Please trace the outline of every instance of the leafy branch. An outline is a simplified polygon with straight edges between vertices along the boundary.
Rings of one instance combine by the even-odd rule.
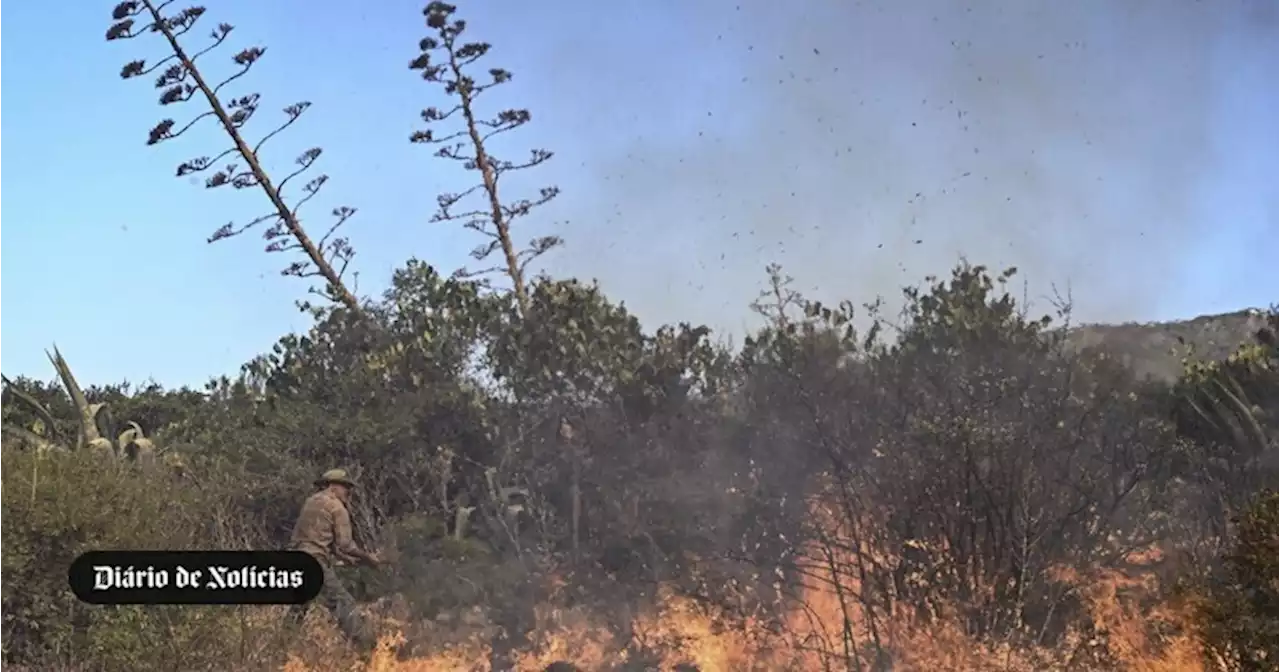
[[[200,156],[177,166],[178,178],[213,170],[204,185],[209,189],[230,185],[235,189],[262,188],[274,209],[243,224],[229,223],[219,228],[208,238],[210,242],[232,237],[269,222],[263,233],[267,252],[301,252],[305,258],[290,263],[281,274],[302,277],[320,277],[327,283],[326,296],[358,313],[363,312],[356,297],[341,280],[354,252],[347,238],[333,235],[357,211],[345,206],[333,209],[334,222],[319,241],[314,241],[302,227],[298,214],[301,206],[316,196],[329,178],[323,174],[310,178],[301,188],[301,195],[291,207],[283,194],[286,186],[311,168],[323,152],[319,147],[306,150],[294,161],[297,167],[276,186],[263,168],[258,157],[266,142],[296,122],[311,105],[305,100],[284,108],[285,121],[250,145],[241,131],[258,110],[261,95],[254,93],[236,97],[218,97],[225,88],[248,73],[265,53],[265,47],[248,47],[232,56],[236,70],[212,86],[197,67],[197,61],[224,43],[234,28],[222,22],[209,33],[209,43],[194,53],[186,51],[178,39],[193,29],[206,10],[196,5],[169,15],[161,13],[174,1],[128,0],[117,5],[113,12],[114,23],[106,33],[107,41],[132,39],[148,32],[163,35],[172,53],[152,64],[137,59],[123,66],[120,77],[127,79],[159,73],[154,87],[163,91],[158,102],[166,106],[188,101],[200,94],[211,108],[181,125],[166,117],[149,132],[148,146],[181,136],[207,117],[216,118],[233,143],[215,156]],[[245,166],[236,163],[222,164],[223,159],[238,157]]]

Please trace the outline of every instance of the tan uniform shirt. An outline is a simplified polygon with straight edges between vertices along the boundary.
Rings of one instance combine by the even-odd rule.
[[[353,561],[358,549],[353,539],[350,515],[344,503],[327,490],[321,490],[306,500],[293,530],[290,549],[306,552],[317,558],[323,565],[330,565],[334,557]]]

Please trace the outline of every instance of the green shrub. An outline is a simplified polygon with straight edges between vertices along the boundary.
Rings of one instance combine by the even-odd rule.
[[[510,568],[504,568],[488,546],[473,539],[456,539],[447,534],[442,523],[433,517],[419,514],[407,516],[387,524],[388,550],[394,554],[394,568],[391,572],[350,567],[344,570],[350,577],[352,589],[363,598],[372,600],[386,595],[397,594],[405,596],[414,617],[431,619],[444,613],[461,611],[486,604],[486,600],[509,589],[514,573]]]
[[[6,662],[49,670],[90,660],[96,670],[225,669],[236,611],[234,607],[93,606],[79,603],[67,586],[67,570],[74,558],[89,550],[178,550],[214,547],[207,505],[211,493],[179,480],[163,467],[150,469],[114,460],[96,459],[83,452],[74,453],[4,450],[3,487],[0,491],[6,523],[3,527],[3,607]]]
[[[1201,608],[1202,633],[1211,666],[1222,669],[1252,672],[1280,669],[1277,641],[1280,636],[1278,581],[1280,574],[1277,507],[1280,501],[1275,491],[1267,490],[1257,496],[1248,508],[1235,517],[1236,533],[1233,548],[1228,552]]]

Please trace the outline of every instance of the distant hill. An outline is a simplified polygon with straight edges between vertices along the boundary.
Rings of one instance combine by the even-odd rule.
[[[1158,323],[1090,324],[1069,328],[1068,343],[1080,348],[1099,348],[1119,358],[1139,376],[1167,382],[1175,381],[1182,371],[1181,358],[1190,345],[1199,359],[1221,359],[1248,340],[1265,324],[1265,312],[1249,309],[1225,314],[1201,316],[1186,320]]]

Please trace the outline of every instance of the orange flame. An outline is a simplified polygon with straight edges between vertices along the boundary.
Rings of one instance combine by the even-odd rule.
[[[934,613],[926,625],[907,613],[876,614],[873,625],[859,609],[850,610],[848,596],[857,590],[856,580],[826,581],[806,588],[798,600],[779,607],[784,635],[753,621],[726,628],[727,620],[671,590],[661,591],[657,609],[636,616],[632,623],[638,640],[660,644],[665,654],[661,670],[673,670],[677,664],[693,665],[702,672],[734,672],[744,670],[816,670],[846,667],[841,656],[852,650],[865,657],[873,638],[898,669],[928,669],[940,672],[988,670],[1019,671],[1058,669],[1080,661],[1081,650],[1102,654],[1121,668],[1146,672],[1203,672],[1200,646],[1187,627],[1187,613],[1180,605],[1165,603],[1142,607],[1158,590],[1152,566],[1158,553],[1132,555],[1123,569],[1101,569],[1085,577],[1064,572],[1063,577],[1079,586],[1092,615],[1091,629],[1068,633],[1056,649],[1017,647],[1008,643],[978,641],[967,634],[957,619]],[[287,672],[350,670],[354,672],[481,672],[488,671],[488,636],[483,632],[432,647],[429,653],[397,661],[397,651],[407,641],[403,631],[383,638],[367,663],[343,662],[340,640],[331,629],[312,636],[325,644],[314,649],[306,661],[294,654],[283,669]],[[516,659],[517,670],[540,671],[556,660],[566,660],[585,670],[607,670],[625,661],[626,642],[618,642],[608,628],[583,613],[544,606],[537,610],[539,627],[532,646]],[[824,507],[814,507],[815,518],[833,519],[833,513]],[[890,562],[894,559],[879,554],[877,561]]]

